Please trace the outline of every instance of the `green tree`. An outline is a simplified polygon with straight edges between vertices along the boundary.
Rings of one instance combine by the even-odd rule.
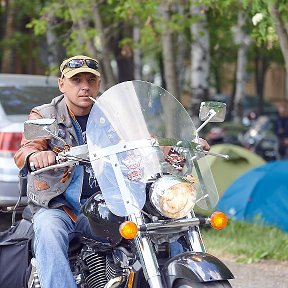
[[[263,101],[263,87],[265,71],[277,53],[277,47],[281,47],[284,57],[285,41],[286,5],[284,0],[241,0],[181,0],[177,1],[149,0],[65,0],[61,2],[54,0],[31,1],[17,0],[1,1],[0,16],[1,25],[0,57],[2,72],[42,73],[46,69],[47,73],[58,74],[59,62],[66,56],[84,53],[100,60],[104,90],[118,82],[139,78],[160,84],[182,101],[181,95],[186,91],[190,98],[187,109],[191,109],[193,103],[208,99],[210,90],[220,94],[226,81],[223,76],[226,62],[235,67],[240,58],[236,56],[243,48],[240,43],[234,42],[235,28],[237,24],[238,11],[246,20],[243,29],[250,41],[245,53],[246,64],[242,65],[242,78],[246,79],[245,73],[256,73],[257,94]],[[263,16],[254,26],[252,21],[257,13]],[[237,89],[236,73],[234,79],[234,88],[231,92],[235,97]],[[242,96],[235,101],[240,102]]]
[[[271,49],[276,46],[280,47],[285,64],[286,76],[286,99],[288,96],[288,31],[287,27],[288,21],[288,6],[286,0],[257,0],[253,1],[249,0],[244,0],[244,7],[251,7],[251,11],[253,14],[252,20],[253,24],[252,35],[257,42],[258,46],[264,46],[268,49]]]
[[[32,17],[38,14],[40,1],[33,0],[29,1],[21,0],[8,0],[6,1],[1,1],[0,16],[1,25],[0,51],[1,51],[0,56],[1,72],[12,73],[36,73],[43,70],[43,63],[35,61],[35,51],[34,47],[38,46],[39,42],[35,38],[31,30],[26,28],[26,24],[30,21]]]

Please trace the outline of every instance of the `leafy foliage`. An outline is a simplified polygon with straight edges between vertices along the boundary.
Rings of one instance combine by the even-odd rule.
[[[269,11],[271,5],[277,5],[283,23],[287,23],[288,17],[286,0],[220,0],[183,0],[179,1],[149,0],[64,0],[60,2],[55,0],[17,0],[14,7],[18,25],[16,29],[20,34],[14,33],[8,38],[3,35],[4,28],[0,29],[0,35],[4,37],[0,41],[0,52],[8,48],[18,50],[18,47],[29,47],[28,42],[33,40],[35,57],[44,57],[40,47],[45,45],[48,32],[53,33],[57,41],[57,45],[62,48],[60,55],[67,54],[91,53],[88,48],[89,44],[93,46],[100,59],[103,54],[103,49],[101,41],[101,34],[106,39],[111,50],[112,60],[117,60],[121,55],[116,55],[115,51],[126,51],[127,46],[129,51],[139,50],[144,64],[154,65],[153,71],[161,71],[161,65],[163,48],[161,44],[161,37],[168,29],[172,32],[176,47],[174,52],[176,60],[180,52],[184,60],[186,67],[181,67],[181,73],[187,73],[191,62],[189,51],[192,40],[190,30],[191,24],[198,21],[197,17],[191,17],[191,5],[200,5],[202,13],[207,13],[210,42],[210,71],[211,85],[216,87],[216,91],[221,91],[222,82],[232,81],[222,77],[226,62],[234,64],[237,58],[237,51],[238,47],[235,43],[235,29],[238,11],[245,11],[248,20],[245,25],[245,29],[253,40],[250,45],[250,57],[255,57],[255,45],[270,62],[276,58],[278,63],[283,63],[283,57],[279,57],[278,36],[275,31],[275,25]],[[169,21],[165,20],[159,12],[159,6],[164,3],[171,6]],[[103,27],[101,32],[97,27],[93,7],[98,7]],[[141,36],[139,42],[134,41],[132,33],[132,27],[138,27]],[[0,12],[0,23],[5,23],[6,14],[8,10],[3,3]],[[31,55],[31,50],[22,49],[21,58],[24,54]],[[177,47],[177,40],[182,37],[182,45],[186,47]],[[249,68],[253,73],[253,67],[250,63]],[[28,31],[33,31],[34,35],[29,35]],[[189,83],[183,83],[186,87],[190,87]],[[258,19],[255,23],[255,17],[258,13]]]

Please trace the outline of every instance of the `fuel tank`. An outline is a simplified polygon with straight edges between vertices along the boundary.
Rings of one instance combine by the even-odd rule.
[[[90,226],[92,230],[98,237],[105,238],[107,242],[111,244],[111,246],[115,246],[121,242],[122,238],[119,232],[119,227],[121,223],[125,221],[125,217],[120,217],[113,214],[108,208],[101,192],[97,192],[87,200],[83,208],[83,213],[87,218],[89,222]]]

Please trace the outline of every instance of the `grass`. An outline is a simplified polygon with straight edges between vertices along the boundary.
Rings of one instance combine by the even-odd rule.
[[[247,263],[258,262],[264,259],[283,261],[288,261],[288,234],[283,232],[277,228],[265,226],[260,226],[256,224],[251,224],[244,222],[230,220],[227,227],[223,230],[219,231],[211,229],[202,229],[202,235],[207,251],[213,254],[213,251],[224,254],[229,254],[236,257],[237,262]]]

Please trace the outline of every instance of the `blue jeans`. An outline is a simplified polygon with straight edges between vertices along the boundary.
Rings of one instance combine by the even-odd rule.
[[[60,209],[50,209],[42,208],[33,216],[33,224],[35,236],[34,237],[34,245],[33,245],[36,261],[36,265],[41,286],[41,288],[77,288],[74,278],[70,269],[68,258],[68,254],[69,242],[76,234],[80,233],[88,237],[96,238],[90,230],[90,227],[87,223],[87,219],[84,215],[80,215],[76,223],[71,220],[64,210]]]

